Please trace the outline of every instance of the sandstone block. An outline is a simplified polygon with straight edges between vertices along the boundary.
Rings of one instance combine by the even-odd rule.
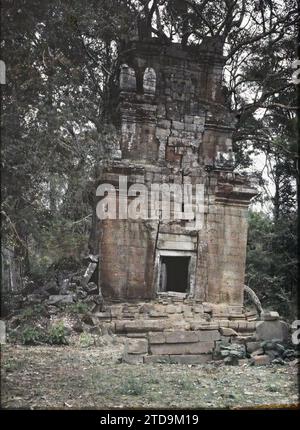
[[[148,338],[150,343],[153,344],[159,344],[164,343],[166,342],[165,335],[166,334],[158,332],[156,333],[149,333],[149,337]]]
[[[289,337],[289,328],[288,324],[283,321],[276,320],[272,321],[259,321],[256,325],[256,330],[257,338],[261,340],[269,340],[276,339],[282,342],[287,342]]]
[[[208,342],[206,341],[213,342],[221,339],[220,331],[216,330],[201,330],[199,331],[198,332],[198,338],[200,342]]]
[[[220,327],[220,333],[224,336],[236,336],[239,334],[236,331],[231,328],[227,327]]]
[[[238,330],[241,331],[247,331],[248,329],[248,325],[249,323],[245,320],[241,320],[243,321],[238,321]]]
[[[183,130],[184,128],[184,123],[183,123],[179,121],[172,121],[172,127],[176,130]]]
[[[116,332],[119,333],[141,332],[158,331],[162,331],[167,328],[169,328],[171,324],[170,321],[164,320],[153,319],[149,320],[145,320],[139,319],[141,320],[136,320],[130,321],[126,320],[120,321],[116,321]]]

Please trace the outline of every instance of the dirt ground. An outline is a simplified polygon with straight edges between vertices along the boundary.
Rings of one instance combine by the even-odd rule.
[[[72,409],[151,408],[155,409],[164,408],[244,408],[264,406],[275,407],[296,405],[298,401],[297,366],[288,364],[254,367],[247,364],[240,366],[228,366],[212,364],[190,366],[184,365],[148,364],[138,366],[119,363],[123,346],[118,340],[101,346],[83,347],[79,345],[57,347],[47,346],[37,346],[29,347],[13,345],[2,346],[1,355],[1,407],[5,409],[9,408],[42,409]]]

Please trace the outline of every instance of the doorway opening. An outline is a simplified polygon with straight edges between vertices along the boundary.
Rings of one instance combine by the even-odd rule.
[[[189,286],[189,269],[190,257],[175,256],[161,256],[161,264],[160,277],[159,290],[162,292],[175,292],[184,293],[188,292]]]

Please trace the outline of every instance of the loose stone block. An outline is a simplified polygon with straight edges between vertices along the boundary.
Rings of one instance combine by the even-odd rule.
[[[282,342],[287,342],[289,338],[289,328],[288,324],[283,321],[280,321],[276,320],[274,321],[261,321],[256,324],[256,332],[258,339],[263,340],[268,340],[277,339]]]
[[[132,354],[146,354],[148,351],[148,341],[145,339],[127,339],[125,345],[125,353]]]
[[[167,305],[166,308],[166,312],[169,314],[173,314],[178,312],[177,306],[173,305]]]
[[[150,351],[152,354],[165,355],[170,354],[168,355],[195,354],[203,354],[212,352],[214,346],[214,342],[196,342],[198,343],[193,343],[171,344],[162,344],[150,345]]]
[[[264,312],[261,314],[261,318],[266,321],[280,320],[279,319],[279,313],[275,311],[266,311],[268,312]]]

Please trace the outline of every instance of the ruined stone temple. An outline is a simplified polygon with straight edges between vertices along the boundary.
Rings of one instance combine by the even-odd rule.
[[[243,303],[247,232],[247,213],[249,202],[257,192],[246,178],[234,172],[234,155],[232,149],[232,135],[235,128],[235,117],[226,106],[222,81],[224,61],[221,47],[217,40],[207,39],[199,46],[183,47],[179,44],[164,44],[157,38],[128,41],[119,60],[119,86],[113,94],[115,123],[120,133],[120,138],[110,160],[103,162],[100,183],[114,184],[119,198],[125,197],[118,188],[120,175],[127,177],[128,185],[141,183],[149,187],[154,184],[203,184],[204,198],[201,209],[193,199],[195,213],[202,209],[203,224],[197,229],[193,220],[171,220],[167,222],[160,219],[161,209],[157,208],[158,219],[108,219],[99,221],[99,285],[106,304],[106,311],[97,316],[110,323],[116,333],[131,333],[133,337],[165,333],[179,329],[191,338],[197,336],[197,341],[182,343],[193,347],[178,353],[174,340],[155,339],[150,353],[164,354],[164,341],[174,346],[175,354],[211,351],[212,346],[203,345],[219,339],[219,325],[237,330],[252,331],[256,323],[248,321],[243,309]],[[203,330],[205,341],[200,348],[199,333]]]

